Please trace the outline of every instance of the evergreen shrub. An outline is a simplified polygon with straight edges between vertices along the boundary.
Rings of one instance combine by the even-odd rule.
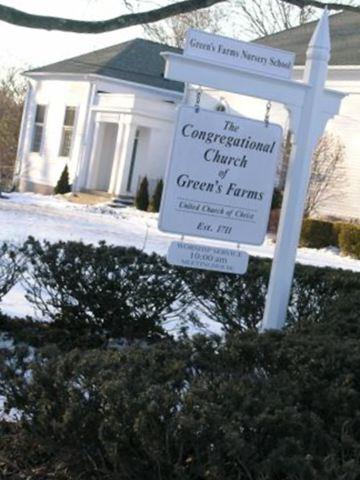
[[[163,189],[163,182],[161,178],[157,183],[155,190],[150,202],[149,207],[149,211],[154,212],[159,212],[160,208],[161,200]]]
[[[345,226],[349,225],[349,223],[337,221],[336,221],[334,222],[333,223],[333,228],[335,239],[336,239],[334,245],[335,246],[339,248],[339,238],[340,232],[343,226]]]
[[[334,231],[333,222],[305,218],[303,222],[300,240],[300,245],[304,247],[313,248],[322,248],[330,246],[337,246],[337,234],[336,229]]]
[[[351,224],[342,224],[340,229],[339,236],[339,246],[342,253],[349,255],[355,258],[360,259],[360,226]]]
[[[18,248],[10,245],[6,243],[2,243],[0,246],[0,299],[15,285],[19,278],[24,268],[24,266],[18,251]]]
[[[247,275],[233,275],[194,269],[175,268],[169,265],[164,258],[154,254],[149,256],[133,248],[109,246],[102,242],[99,246],[85,245],[80,242],[59,242],[52,244],[29,239],[21,250],[28,261],[28,270],[24,276],[27,298],[38,311],[55,322],[53,337],[57,337],[57,328],[67,333],[64,338],[74,338],[68,345],[90,345],[95,346],[111,337],[131,339],[148,339],[164,335],[163,324],[170,314],[174,317],[185,312],[180,319],[190,322],[202,318],[202,313],[211,320],[220,323],[225,332],[257,330],[263,317],[271,264],[269,260],[255,257],[250,258]],[[360,296],[360,273],[301,265],[296,265],[288,310],[288,324],[326,322],[330,309],[346,297],[351,306],[351,299]],[[187,311],[181,312],[185,305]]]
[[[134,248],[110,246],[101,241],[98,246],[86,245],[81,242],[57,242],[53,244],[42,242],[29,238],[23,246],[22,251],[28,261],[28,270],[25,277],[26,298],[42,313],[67,331],[89,332],[108,337],[124,338],[130,341],[137,338],[153,338],[164,334],[162,324],[166,317],[172,310],[172,306],[181,294],[183,288],[173,269],[167,265],[165,259],[155,254],[147,255]]]
[[[25,450],[34,468],[41,466],[45,478],[50,478],[57,464],[59,470],[66,465],[69,479],[85,478],[114,480],[118,478],[153,480],[168,478],[183,480],[204,479],[331,480],[360,478],[360,416],[358,409],[360,398],[360,345],[357,338],[342,337],[341,341],[329,330],[321,334],[310,329],[306,332],[227,335],[226,339],[195,337],[191,340],[164,341],[148,346],[135,345],[119,351],[73,351],[67,354],[48,351],[36,356],[30,365],[20,356],[14,361],[0,363],[0,393],[7,397],[6,409],[17,408],[22,412],[21,433],[34,448]],[[2,468],[6,468],[12,461],[7,452],[13,448],[17,437],[8,435],[7,442],[3,443]],[[20,373],[31,370],[31,376]]]
[[[336,309],[336,305],[346,301],[350,306],[355,304],[355,298],[360,297],[360,273],[326,267],[321,268],[296,264],[288,311],[288,324],[296,324],[299,328],[303,323],[312,324],[327,323],[330,312]]]
[[[246,275],[240,276],[200,270],[181,269],[178,274],[187,286],[188,296],[187,303],[196,308],[198,312],[202,311],[210,319],[220,323],[225,332],[257,330],[263,317],[271,264],[269,260],[255,257],[249,259],[249,266]],[[336,303],[346,298],[350,305],[354,304],[351,298],[360,297],[360,274],[356,272],[346,271],[339,269],[314,267],[297,264],[296,266],[287,315],[287,321],[289,325],[299,325],[303,323],[316,324],[327,321],[329,310],[333,308]]]
[[[66,164],[57,183],[54,189],[54,194],[65,194],[71,192],[71,186],[69,180],[69,174],[68,167]]]
[[[64,326],[56,324],[52,322],[42,322],[30,317],[20,318],[22,317],[11,317],[5,314],[0,311],[0,340],[7,341],[3,348],[11,347],[14,345],[21,345],[36,349],[47,347],[54,344],[60,351],[69,351],[75,348],[87,349],[98,348],[106,348],[108,344],[105,340],[104,336],[99,333],[95,334],[90,329],[79,329],[79,331],[70,330]]]
[[[135,199],[135,204],[136,208],[143,211],[147,211],[149,206],[149,200],[148,181],[146,176],[141,180]]]
[[[271,210],[278,209],[280,209],[282,204],[283,198],[283,193],[281,189],[275,188],[273,192],[272,200],[271,205]]]
[[[267,287],[271,264],[269,260],[252,257],[249,262],[249,266],[246,275],[237,275],[225,274],[212,271],[189,269],[179,269],[179,274],[187,286],[189,294],[188,303],[193,304],[200,311],[204,312],[206,316],[220,323],[225,331],[229,332],[234,331],[256,330],[263,317]]]

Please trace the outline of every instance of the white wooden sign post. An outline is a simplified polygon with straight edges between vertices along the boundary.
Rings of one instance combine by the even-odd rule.
[[[166,63],[165,77],[171,79],[260,98],[284,104],[289,111],[290,127],[293,137],[293,148],[289,164],[277,238],[268,291],[262,329],[280,329],[285,322],[295,264],[296,252],[300,235],[303,214],[311,168],[311,161],[314,148],[325,127],[328,120],[338,113],[342,99],[345,94],[325,88],[330,50],[330,40],[328,18],[328,12],[324,11],[308,47],[303,83],[284,78],[284,73],[277,75],[266,69],[251,69],[237,63],[236,46],[223,44],[229,54],[226,62],[219,61],[219,52],[214,44],[213,57],[211,43],[199,40],[207,54],[202,58],[200,52],[200,47],[189,46],[183,55],[171,53],[163,53]],[[273,58],[272,64],[277,61],[276,51],[269,49],[262,52],[250,53],[253,64],[269,62]],[[282,73],[285,68],[278,68]]]

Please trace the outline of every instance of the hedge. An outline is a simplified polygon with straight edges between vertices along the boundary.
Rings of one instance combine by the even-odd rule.
[[[333,222],[306,218],[303,222],[300,240],[300,245],[304,247],[313,248],[322,248],[330,246],[335,246],[340,248],[341,253],[351,256],[355,258],[360,258],[360,226],[354,224],[342,222]]]
[[[70,333],[82,334],[87,331],[105,338],[120,337],[129,341],[139,338],[154,338],[164,335],[163,322],[172,311],[176,301],[180,297],[182,290],[181,280],[176,276],[175,271],[166,263],[165,259],[157,255],[147,255],[134,248],[109,246],[102,242],[97,246],[86,245],[81,242],[57,242],[53,244],[42,242],[29,238],[22,248],[22,253],[28,261],[28,268],[25,277],[26,298],[47,318],[55,322],[56,326],[62,328]]]
[[[242,331],[249,330],[256,330],[263,317],[265,299],[271,264],[269,260],[254,257],[249,260],[248,272],[244,275],[234,275],[194,269],[179,269],[178,275],[182,278],[187,287],[188,295],[186,303],[192,305],[198,312],[202,312],[212,320],[220,323],[225,331],[229,332],[233,330]]]
[[[300,245],[304,247],[313,248],[322,248],[330,246],[336,246],[338,242],[337,241],[337,234],[334,228],[333,222],[311,219],[304,219],[302,227],[300,241]]]
[[[268,259],[254,257],[250,259],[247,273],[241,276],[229,275],[208,271],[191,270],[183,269],[179,271],[190,293],[186,303],[196,305],[198,311],[204,312],[210,319],[220,323],[225,332],[257,330],[263,317],[271,263]],[[287,323],[292,325],[297,322],[309,322],[318,323],[326,320],[330,309],[338,302],[345,298],[352,304],[351,298],[360,296],[360,273],[330,268],[321,268],[296,264],[287,317]]]
[[[3,242],[0,246],[0,301],[4,295],[16,284],[24,268],[24,266],[17,247]]]
[[[2,478],[77,480],[82,478],[109,480],[156,480],[168,478],[179,480],[319,480],[358,479],[360,475],[360,318],[360,273],[297,265],[289,305],[287,327],[283,332],[260,334],[256,331],[262,317],[270,267],[270,260],[251,257],[248,273],[243,276],[173,268],[161,257],[122,247],[86,245],[80,242],[58,242],[54,244],[29,239],[15,256],[17,266],[23,254],[29,266],[24,278],[28,299],[53,321],[41,324],[28,319],[11,319],[0,313],[0,329],[7,338],[16,340],[14,347],[0,350],[0,394],[6,397],[6,413],[16,409],[22,420],[14,423],[0,422],[0,461]],[[188,306],[187,315],[202,310],[210,318],[221,323],[225,332],[224,337],[202,336],[174,338],[165,333],[164,322],[182,312],[181,300]],[[113,344],[114,337],[127,340]]]
[[[339,244],[340,250],[344,253],[349,255],[355,258],[360,259],[360,226],[348,224],[346,225],[343,224],[340,230],[339,235]]]
[[[219,479],[320,480],[357,479],[360,475],[360,345],[357,338],[344,337],[341,341],[334,334],[320,334],[311,330],[306,333],[299,332],[231,335],[225,339],[198,337],[173,341],[166,340],[148,347],[137,345],[118,351],[74,351],[61,355],[54,351],[37,355],[30,364],[20,356],[8,367],[4,361],[1,368],[1,393],[7,396],[7,409],[18,408],[22,413],[21,425],[0,440],[3,471],[14,466],[14,456],[30,479],[40,478],[29,474],[30,467],[42,472],[44,478],[54,478],[80,479],[135,479],[154,480],[169,478],[181,480]]]
[[[251,258],[247,273],[240,276],[200,270],[177,268],[170,266],[163,257],[154,254],[148,255],[136,249],[111,246],[102,243],[97,246],[87,245],[80,242],[39,242],[30,238],[21,249],[21,254],[26,259],[28,267],[23,276],[27,299],[34,305],[35,309],[54,324],[51,331],[44,329],[41,334],[42,339],[49,335],[66,349],[78,346],[96,347],[115,339],[130,342],[138,340],[158,340],[167,334],[164,325],[172,320],[185,325],[207,319],[220,323],[225,332],[257,330],[263,316],[271,263],[269,259]],[[297,265],[288,310],[288,323],[326,321],[330,309],[339,301],[360,296],[360,274],[348,271]]]

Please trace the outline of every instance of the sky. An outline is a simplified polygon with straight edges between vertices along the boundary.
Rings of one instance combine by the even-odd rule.
[[[24,70],[31,67],[36,67],[81,54],[90,51],[119,43],[138,36],[143,36],[141,27],[135,27],[108,33],[95,35],[39,30],[16,26],[0,21],[0,37],[1,41],[0,52],[0,69],[4,70],[8,68],[13,67]],[[122,7],[122,0],[1,0],[1,4],[29,12],[44,15],[61,16],[87,20],[97,20],[110,18],[123,13],[129,13]]]
[[[136,37],[145,37],[141,26],[95,35],[39,30],[15,26],[0,21],[0,77],[9,67],[14,67],[20,71],[41,66],[97,49],[123,42]],[[36,14],[64,17],[87,20],[97,20],[110,18],[129,12],[124,6],[125,0],[0,0],[1,4]],[[154,3],[161,4],[166,0],[133,0],[138,2],[144,10],[154,7]],[[341,0],[346,4],[352,0]],[[357,0],[354,4],[360,4]]]

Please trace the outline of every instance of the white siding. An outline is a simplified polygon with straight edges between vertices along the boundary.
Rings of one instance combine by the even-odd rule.
[[[330,215],[342,218],[360,219],[360,94],[351,94],[343,100],[339,116],[333,119],[329,122],[327,130],[337,135],[345,147],[345,160],[344,169],[340,172],[339,170],[340,181],[333,189],[333,194],[332,199],[325,203],[320,210],[320,213],[324,215]]]
[[[24,144],[21,172],[22,179],[35,183],[55,186],[66,163],[68,163],[71,178],[74,175],[81,145],[85,115],[85,104],[89,86],[88,82],[65,82],[48,80],[36,82],[31,101],[30,113],[26,121]],[[60,157],[59,152],[62,135],[65,110],[66,106],[78,107],[75,121],[71,153],[69,158]],[[33,133],[34,119],[37,104],[47,105],[46,117],[43,134],[43,145],[40,154],[31,152],[31,145]]]

